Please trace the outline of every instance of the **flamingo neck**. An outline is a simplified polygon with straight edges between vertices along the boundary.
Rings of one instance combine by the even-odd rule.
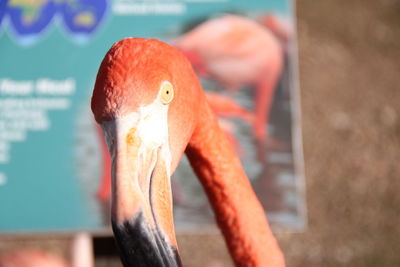
[[[267,222],[264,211],[255,194],[235,152],[225,135],[220,129],[214,114],[206,101],[201,111],[199,121],[187,148],[186,152],[192,167],[200,180],[211,203],[219,226],[223,234],[230,252],[237,266],[284,266],[283,256]]]

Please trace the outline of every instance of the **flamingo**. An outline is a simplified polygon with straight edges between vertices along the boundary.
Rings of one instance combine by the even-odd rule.
[[[104,57],[98,72],[93,93],[91,106],[95,119],[103,128],[112,160],[112,185],[111,224],[124,266],[181,266],[175,234],[173,220],[170,177],[176,168],[183,153],[185,152],[212,205],[217,221],[236,266],[285,266],[283,255],[270,229],[263,209],[256,196],[233,148],[220,129],[216,118],[207,101],[200,84],[187,58],[175,48],[158,40],[137,38],[126,38],[114,44]]]
[[[206,96],[211,108],[217,116],[230,117],[234,116],[240,118],[250,124],[254,119],[254,115],[242,107],[232,99],[217,93],[207,92]],[[111,160],[107,149],[107,145],[103,135],[101,127],[95,127],[98,134],[102,158],[102,163],[103,165],[101,175],[100,184],[97,191],[97,198],[104,206],[109,202],[111,194],[111,178],[110,174],[111,170]],[[244,152],[239,143],[233,134],[234,125],[233,125],[226,121],[219,120],[221,128],[223,129],[231,143],[233,144],[237,151],[243,154]],[[182,200],[183,194],[178,183],[172,181],[174,196],[174,200],[181,202]]]
[[[263,148],[268,138],[265,127],[268,123],[269,114],[274,94],[283,66],[283,53],[282,48],[278,40],[271,31],[267,28],[250,19],[236,15],[226,15],[209,20],[203,23],[174,41],[175,46],[185,53],[194,66],[198,71],[200,75],[211,77],[219,83],[225,88],[231,91],[235,91],[242,88],[247,85],[255,89],[254,98],[255,108],[254,106],[255,118],[253,125],[253,133],[260,146],[258,146]]]
[[[211,108],[217,116],[230,117],[234,116],[240,118],[250,124],[254,119],[254,115],[242,107],[232,99],[217,93],[207,92],[206,96]],[[97,191],[97,198],[103,206],[109,204],[111,193],[111,161],[110,156],[107,150],[107,145],[103,135],[101,127],[95,127],[98,134],[103,164],[101,175],[101,181]],[[226,134],[228,139],[239,153],[243,155],[244,151],[233,134],[234,126],[228,122],[223,120],[219,120],[220,126]],[[172,184],[174,201],[182,204],[183,194],[180,184],[173,180],[172,180]]]

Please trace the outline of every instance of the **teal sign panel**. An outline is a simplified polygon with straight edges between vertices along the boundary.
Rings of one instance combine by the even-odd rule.
[[[279,76],[268,122],[264,125],[272,142],[268,142],[265,151],[260,151],[266,159],[257,158],[257,143],[251,133],[251,126],[234,118],[220,118],[223,123],[236,125],[231,133],[248,175],[274,226],[286,229],[300,229],[306,225],[300,143],[298,133],[297,89],[293,31],[292,3],[288,0],[172,0],[166,1],[150,0],[0,0],[0,215],[0,233],[35,232],[71,232],[85,230],[96,232],[107,230],[109,226],[109,163],[101,132],[94,122],[90,109],[90,99],[98,67],[104,55],[115,41],[131,36],[160,39],[171,43],[206,21],[220,17],[227,13],[234,14],[256,22],[266,28],[281,46],[284,66]],[[177,230],[209,229],[213,227],[213,217],[202,190],[185,159],[174,175],[173,184]],[[235,101],[250,113],[254,110],[252,89],[233,93],[225,92],[217,81],[198,74],[206,90],[221,94]]]

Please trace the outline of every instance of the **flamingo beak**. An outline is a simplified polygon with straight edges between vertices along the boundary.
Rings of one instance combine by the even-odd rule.
[[[138,123],[132,127],[121,127],[118,123],[111,122],[102,125],[105,133],[112,159],[112,226],[124,266],[181,266],[174,230],[172,208],[172,196],[170,182],[170,156],[167,144],[160,142],[148,141],[149,134],[144,134],[143,127]]]

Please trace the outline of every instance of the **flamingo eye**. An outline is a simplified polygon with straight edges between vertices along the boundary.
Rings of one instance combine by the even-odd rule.
[[[167,104],[169,104],[172,100],[174,96],[174,90],[172,84],[168,82],[164,82],[161,86],[161,93],[160,91],[161,99],[162,103],[166,105]]]

